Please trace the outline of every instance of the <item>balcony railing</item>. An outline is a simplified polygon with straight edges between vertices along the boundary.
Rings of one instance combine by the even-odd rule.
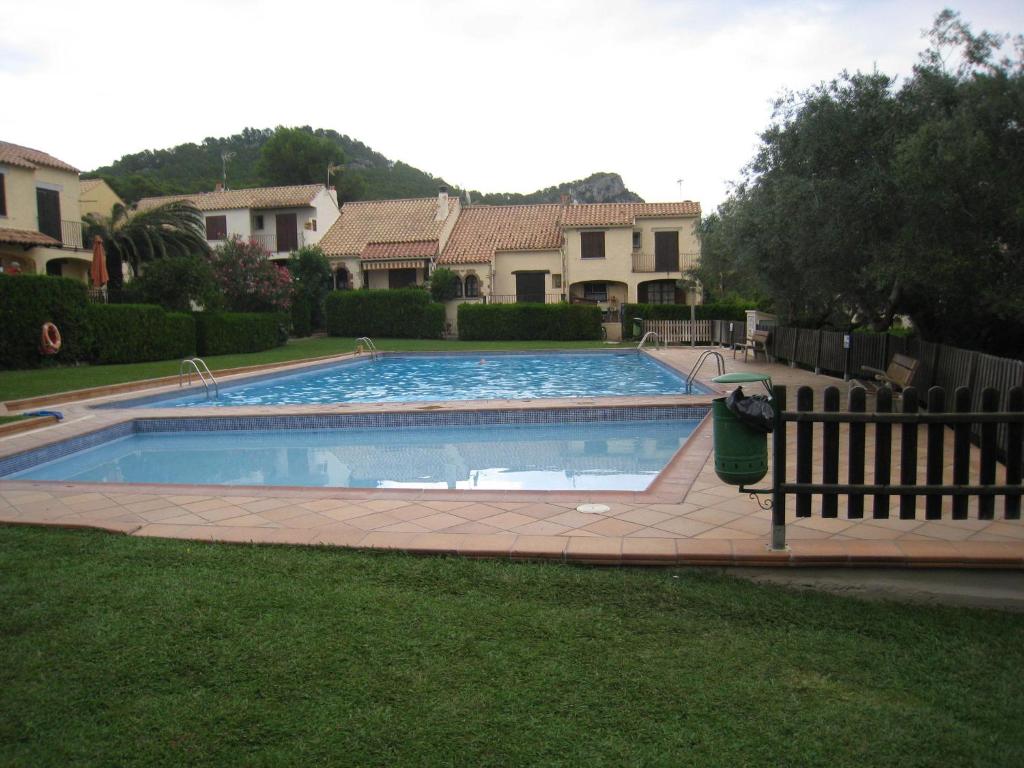
[[[278,238],[277,234],[252,234],[251,239],[259,244],[263,248],[271,253],[279,253],[278,244]],[[304,245],[304,231],[298,231],[295,240],[299,249]]]
[[[82,224],[80,221],[73,221],[61,220],[61,241],[63,246],[78,249],[83,249]]]
[[[484,297],[486,303],[500,304],[515,303],[558,303],[565,300],[565,294],[559,293],[521,293],[523,294],[501,295],[492,295]]]
[[[699,262],[699,253],[683,253],[673,257],[656,258],[654,254],[634,251],[632,255],[632,272],[637,273],[678,273],[695,268]]]

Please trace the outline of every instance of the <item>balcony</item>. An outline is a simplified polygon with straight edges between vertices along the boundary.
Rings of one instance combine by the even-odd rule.
[[[263,248],[272,254],[284,253],[288,253],[304,246],[304,232],[298,230],[293,237],[289,231],[281,240],[282,249],[279,249],[278,234],[255,234],[251,235],[251,239],[257,243]]]
[[[565,294],[559,293],[535,293],[527,292],[522,294],[502,295],[492,295],[485,297],[485,302],[495,304],[522,303],[558,303],[565,300]]]
[[[80,221],[73,221],[61,220],[61,235],[60,239],[63,246],[78,249],[83,249],[82,224]]]
[[[632,273],[680,273],[697,267],[699,263],[699,253],[684,253],[676,255],[658,257],[654,254],[634,251],[632,255]]]

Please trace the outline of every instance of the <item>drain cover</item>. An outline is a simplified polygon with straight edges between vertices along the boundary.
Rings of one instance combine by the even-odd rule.
[[[610,507],[603,504],[585,503],[577,506],[576,511],[587,514],[605,514],[610,511]]]

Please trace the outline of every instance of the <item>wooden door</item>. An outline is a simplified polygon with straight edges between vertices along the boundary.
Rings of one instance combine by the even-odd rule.
[[[655,232],[655,272],[666,272],[679,271],[679,247],[678,240],[679,234],[676,230],[669,232]]]
[[[526,302],[543,303],[545,300],[545,273],[518,273],[516,276],[516,302]]]
[[[295,213],[276,214],[276,237],[277,243],[276,252],[283,253],[298,250],[298,238],[297,217]]]
[[[37,188],[37,204],[39,231],[63,243],[61,232],[61,220],[59,191]]]

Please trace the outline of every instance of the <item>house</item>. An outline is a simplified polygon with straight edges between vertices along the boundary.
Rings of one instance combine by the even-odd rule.
[[[436,198],[351,202],[343,204],[340,215],[321,242],[321,247],[331,263],[337,289],[362,288],[397,288],[425,283],[431,266],[445,248],[460,216],[461,206],[459,199],[442,190]]]
[[[456,325],[458,304],[468,301],[492,302],[572,302],[593,304],[601,308],[612,334],[626,303],[685,303],[688,297],[678,284],[686,272],[698,264],[700,247],[697,235],[701,207],[696,202],[580,204],[571,203],[491,206],[462,206],[442,189],[437,198],[347,203],[321,244],[342,278],[336,281],[337,288],[383,288],[424,283],[431,269],[444,266],[458,275],[457,298],[447,304],[447,317],[452,330]]]
[[[236,235],[259,242],[275,259],[285,259],[294,251],[304,246],[318,244],[339,216],[336,191],[321,184],[224,190],[219,183],[213,192],[142,198],[137,205],[138,210],[147,210],[173,201],[190,201],[204,214],[206,238],[212,248]]]
[[[7,142],[0,141],[0,271],[7,273],[45,274],[70,277],[86,282],[92,253],[83,249],[80,207],[80,189],[78,169],[42,151]]]
[[[104,179],[81,179],[80,184],[80,210],[83,217],[93,215],[109,218],[115,205],[125,206],[124,202]]]

